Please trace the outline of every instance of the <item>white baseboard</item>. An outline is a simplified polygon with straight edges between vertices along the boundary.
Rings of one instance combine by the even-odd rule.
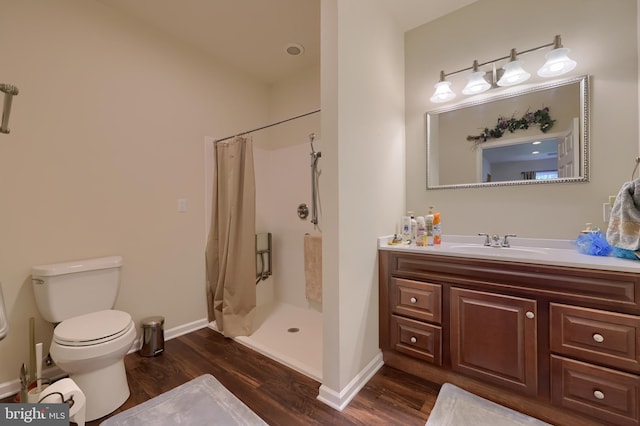
[[[371,378],[384,364],[383,359],[382,352],[379,352],[368,365],[363,368],[351,381],[346,387],[339,392],[329,388],[323,384],[320,387],[317,399],[335,409],[339,411],[343,410]]]
[[[166,341],[197,330],[207,327],[208,323],[208,319],[204,318],[199,320],[169,329],[164,332],[164,340]],[[16,394],[20,391],[20,383],[19,378],[17,378],[8,382],[0,383],[0,400]],[[59,367],[55,366],[43,369],[43,377],[46,377],[53,381],[61,378],[65,376],[65,374]],[[134,342],[128,353],[129,354],[136,352],[142,347],[143,340],[141,334]]]
[[[20,390],[20,382],[19,378],[8,382],[0,383],[0,400],[17,394]],[[52,381],[58,380],[66,375],[59,367],[54,365],[43,369],[42,376],[47,378]]]

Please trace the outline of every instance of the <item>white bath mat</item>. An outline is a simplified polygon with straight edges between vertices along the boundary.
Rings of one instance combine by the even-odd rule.
[[[425,425],[428,426],[543,426],[552,426],[547,423],[495,403],[468,392],[448,383],[442,385],[433,409]]]
[[[132,408],[115,415],[102,422],[101,425],[108,426],[163,426],[186,425],[191,426],[204,425],[238,426],[268,425],[211,375],[207,374],[198,377],[188,382]]]

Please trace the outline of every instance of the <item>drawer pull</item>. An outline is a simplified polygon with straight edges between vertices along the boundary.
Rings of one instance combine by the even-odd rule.
[[[603,336],[600,334],[597,333],[592,336],[594,341],[598,343],[600,343],[604,342],[604,336]]]
[[[525,314],[528,319],[533,319],[535,316],[533,312],[529,311],[527,311],[526,314]]]
[[[605,394],[601,391],[599,390],[595,390],[593,394],[595,398],[599,400],[603,400],[605,398]]]
[[[411,343],[415,343],[414,344],[417,342],[417,338],[413,336],[410,338]]]
[[[413,297],[411,297],[410,300],[411,303],[413,304],[417,303],[417,298]]]

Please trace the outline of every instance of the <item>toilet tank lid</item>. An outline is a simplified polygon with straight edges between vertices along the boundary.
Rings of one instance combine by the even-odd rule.
[[[32,268],[32,276],[53,276],[87,271],[120,267],[123,263],[123,258],[120,256],[110,256],[106,257],[78,260],[37,266]]]

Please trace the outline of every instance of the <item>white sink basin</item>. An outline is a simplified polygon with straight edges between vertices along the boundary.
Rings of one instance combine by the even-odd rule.
[[[474,235],[444,235],[442,244],[431,246],[417,246],[413,244],[390,245],[391,236],[382,237],[378,239],[378,249],[416,253],[426,253],[437,256],[451,256],[483,259],[488,260],[492,259],[509,262],[552,265],[594,269],[631,272],[640,274],[640,261],[618,258],[611,256],[592,256],[578,252],[574,241],[570,240],[524,238],[518,237],[510,238],[511,247],[490,247],[483,244],[484,239]]]
[[[550,250],[543,248],[519,247],[515,246],[507,247],[496,247],[486,246],[479,244],[461,244],[457,245],[450,245],[449,250],[453,252],[472,254],[488,255],[502,257],[526,257],[534,255],[540,255],[547,256]]]

